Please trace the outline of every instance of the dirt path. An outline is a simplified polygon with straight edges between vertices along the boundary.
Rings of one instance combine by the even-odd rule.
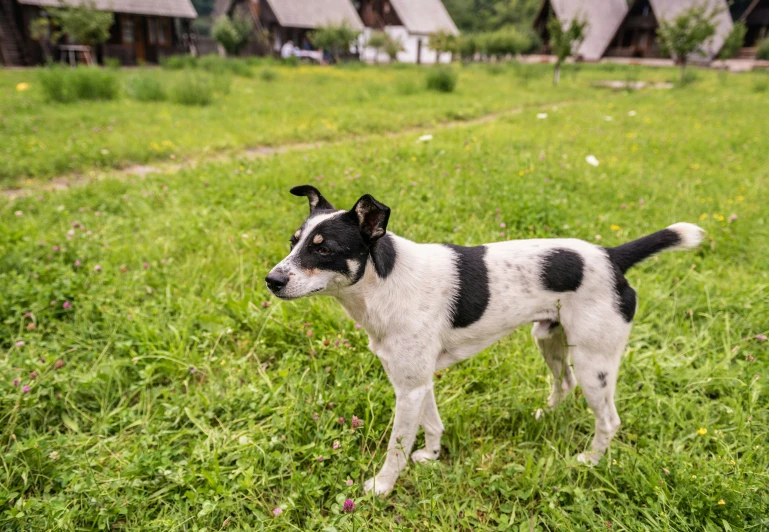
[[[66,174],[49,179],[34,179],[26,180],[23,185],[0,189],[0,194],[10,199],[26,196],[41,192],[63,190],[105,179],[128,179],[134,177],[142,178],[155,173],[172,174],[184,169],[197,167],[205,163],[243,159],[256,159],[293,151],[304,151],[333,146],[352,141],[364,141],[376,138],[396,138],[461,127],[470,127],[491,122],[507,116],[517,115],[529,110],[541,110],[555,106],[563,106],[573,104],[579,100],[567,100],[547,103],[523,105],[512,109],[492,113],[468,120],[440,122],[430,126],[414,126],[395,132],[358,136],[347,136],[334,141],[323,141],[304,143],[291,143],[278,146],[265,146],[218,152],[195,158],[189,157],[179,162],[158,161],[153,163],[132,165],[123,168],[96,170],[86,175],[82,172]]]

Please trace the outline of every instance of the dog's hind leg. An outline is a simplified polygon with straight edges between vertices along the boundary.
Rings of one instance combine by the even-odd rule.
[[[562,399],[566,397],[576,384],[576,380],[569,361],[567,342],[563,329],[559,323],[551,321],[541,321],[534,324],[532,332],[538,347],[546,363],[553,374],[553,378],[551,392],[547,400],[548,409],[554,409]]]
[[[570,348],[576,378],[591,409],[595,416],[595,433],[590,449],[578,455],[577,459],[582,463],[597,464],[603,456],[620,425],[620,419],[615,406],[614,398],[621,357],[630,329],[629,324],[625,324],[624,330],[616,334],[607,334],[602,342],[581,343],[578,338],[574,338],[574,346]]]
[[[414,462],[425,462],[431,460],[436,460],[440,454],[440,447],[441,437],[444,430],[437,407],[433,389],[431,388],[424,400],[420,423],[424,431],[425,437],[425,447],[412,453],[411,457]]]

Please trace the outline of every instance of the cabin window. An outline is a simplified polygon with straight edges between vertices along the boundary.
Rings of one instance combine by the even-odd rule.
[[[148,20],[149,38],[150,44],[164,46],[168,44],[168,28],[169,30],[168,20],[162,19],[151,18]]]
[[[122,19],[121,26],[122,42],[125,44],[129,44],[134,43],[135,39],[135,33],[134,20],[130,18],[124,17]]]

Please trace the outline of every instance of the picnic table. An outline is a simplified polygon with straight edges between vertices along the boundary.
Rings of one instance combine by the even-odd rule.
[[[75,67],[78,62],[78,54],[80,54],[84,63],[90,66],[95,65],[91,54],[91,50],[90,46],[80,45],[59,45],[60,57],[61,62],[69,62],[70,66]]]

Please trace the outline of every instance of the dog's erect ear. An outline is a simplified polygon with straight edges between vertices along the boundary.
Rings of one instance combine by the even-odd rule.
[[[358,219],[360,231],[364,238],[370,242],[373,242],[385,235],[387,225],[390,213],[390,208],[374,199],[372,196],[367,194],[361,197],[356,203],[351,211]]]
[[[303,185],[301,186],[297,186],[290,189],[291,194],[298,196],[305,196],[309,199],[310,211],[311,215],[316,209],[334,210],[334,207],[322,195],[317,188],[310,185]]]

